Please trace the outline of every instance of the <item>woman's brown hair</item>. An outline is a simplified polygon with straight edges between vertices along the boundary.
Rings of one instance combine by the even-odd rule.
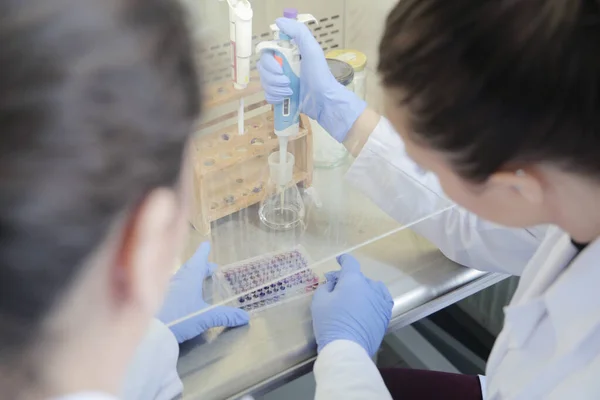
[[[398,106],[406,107],[410,120],[410,134],[414,139],[449,154],[454,166],[464,177],[483,182],[489,175],[502,168],[525,163],[554,163],[565,169],[600,179],[600,1],[589,0],[401,0],[389,15],[379,50],[380,59],[378,68],[386,87],[395,92]]]

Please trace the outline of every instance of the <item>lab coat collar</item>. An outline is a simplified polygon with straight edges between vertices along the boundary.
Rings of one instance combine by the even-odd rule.
[[[547,310],[547,306],[544,296],[548,288],[552,286],[571,260],[576,254],[576,250],[571,243],[568,235],[558,229],[553,229],[548,232],[548,241],[542,244],[538,252],[530,262],[531,266],[525,270],[518,288],[510,305],[504,308],[505,314],[505,323],[507,335],[507,347],[513,349],[522,347],[526,342]]]
[[[563,273],[544,295],[544,300],[548,314],[554,328],[558,345],[556,352],[557,356],[570,352],[593,332],[600,324],[600,238],[593,242],[580,252]]]
[[[515,349],[524,346],[544,315],[547,314],[553,327],[558,345],[557,355],[568,353],[591,333],[594,328],[600,326],[600,238],[593,242],[578,254],[568,235],[557,230],[554,234],[556,240],[551,240],[546,247],[541,249],[545,254],[539,254],[546,260],[531,260],[540,262],[541,267],[526,271],[522,278],[529,281],[527,285],[522,285],[522,290],[517,292],[513,302],[505,308],[505,322],[507,334],[507,347]]]

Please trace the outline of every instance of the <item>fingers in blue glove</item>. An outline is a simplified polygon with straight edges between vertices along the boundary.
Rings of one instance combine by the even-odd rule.
[[[313,36],[311,31],[305,24],[289,18],[277,18],[276,24],[282,32],[293,38],[300,50],[301,54],[306,54],[306,52],[318,49],[322,54],[322,50]]]
[[[175,281],[179,279],[192,280],[196,282],[199,280],[202,281],[206,278],[213,275],[217,268],[217,264],[208,262],[208,258],[211,248],[210,242],[203,242],[198,248],[193,256],[179,269],[173,278]]]
[[[360,273],[360,265],[358,261],[352,256],[348,254],[343,254],[337,257],[338,262],[341,267],[341,271],[340,276],[346,276],[350,274],[355,274]]]
[[[209,241],[201,243],[201,244],[197,249],[190,259],[187,261],[185,265],[193,268],[199,265],[203,265],[207,264],[209,255],[211,250],[211,245]]]
[[[226,327],[230,328],[248,324],[250,318],[247,312],[238,308],[223,306],[218,306],[205,312],[197,317],[197,321],[200,327],[200,331],[203,332],[208,329],[216,327]]]
[[[393,299],[387,287],[383,282],[379,281],[374,281],[370,279],[367,279],[369,283],[370,286],[381,294],[387,302],[392,302],[393,304]]]
[[[281,66],[274,57],[274,52],[267,50],[262,51],[258,66],[265,72],[269,72],[269,84],[280,86],[289,86],[290,82],[288,78],[283,74],[283,70]],[[283,79],[275,80],[275,78],[285,78]]]
[[[326,273],[325,274],[325,278],[327,279],[328,283],[329,281],[336,282],[339,278],[340,271],[338,270],[334,271],[330,271]]]
[[[208,265],[207,275],[205,276],[212,276],[216,271],[218,267],[219,266],[215,263],[209,262]]]
[[[335,286],[337,283],[340,271],[331,271],[326,273],[325,274],[326,282],[323,286],[327,292],[332,292],[330,291],[334,290]]]
[[[328,280],[328,282],[324,284],[319,286],[316,290],[313,295],[313,301],[311,307],[315,304],[317,304],[322,303],[325,299],[327,295],[328,297],[336,283],[331,282],[331,284]]]
[[[326,273],[325,274],[326,282],[318,287],[313,296],[313,305],[315,301],[318,303],[320,298],[326,296],[333,291],[337,283],[340,271],[331,271]]]
[[[284,98],[288,97],[292,95],[292,91],[290,87],[290,79],[284,75],[281,67],[274,58],[272,52],[264,51],[257,66],[263,87],[265,88],[265,98],[269,104],[278,104],[283,102]]]
[[[291,92],[289,78],[283,74],[282,67],[277,62],[271,52],[263,51],[258,66],[263,83],[273,89],[278,88],[282,90],[286,89],[290,94]]]

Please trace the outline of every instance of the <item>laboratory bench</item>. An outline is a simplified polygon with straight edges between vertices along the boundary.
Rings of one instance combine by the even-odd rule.
[[[300,245],[310,254],[319,273],[340,268],[335,261],[335,255],[349,250],[360,262],[364,274],[372,279],[384,281],[394,299],[393,315],[389,328],[390,332],[406,326],[506,278],[503,274],[481,272],[461,266],[449,260],[431,243],[392,219],[343,179],[351,160],[346,165],[336,169],[315,171],[313,190],[317,190],[306,201],[317,205],[307,210],[306,225],[301,232],[270,232],[261,227],[256,210],[252,208],[214,224],[209,236],[192,231],[184,256],[188,258],[201,241],[208,240],[212,241],[212,260],[223,265],[265,253],[285,246]],[[316,358],[316,346],[312,328],[310,309],[311,296],[304,296],[252,314],[250,325],[232,329],[212,329],[200,337],[181,346],[178,370],[184,384],[184,399],[217,399],[238,398],[246,394],[260,394],[268,392],[310,371]],[[441,199],[436,212],[445,212],[447,204]],[[207,300],[218,303],[220,299],[211,297],[209,292]],[[416,191],[425,189],[415,186],[411,193],[418,197]],[[415,221],[422,218],[415,215]]]

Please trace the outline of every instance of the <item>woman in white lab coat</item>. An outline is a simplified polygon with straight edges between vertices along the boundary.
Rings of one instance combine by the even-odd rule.
[[[316,119],[357,157],[347,176],[388,213],[401,221],[411,212],[423,212],[433,201],[433,195],[406,200],[402,186],[408,174],[440,195],[442,191],[460,206],[414,227],[451,258],[473,268],[506,272],[521,276],[520,286],[506,311],[505,326],[494,345],[481,386],[486,399],[600,399],[600,239],[600,10],[600,2],[593,0],[539,0],[510,2],[421,0],[401,0],[389,15],[380,47],[378,69],[385,89],[387,121],[335,83],[328,73],[321,50],[308,29],[292,21],[278,20],[280,28],[295,39],[303,56],[302,97],[304,112]],[[331,398],[389,398],[393,382],[381,380],[367,353],[328,351],[328,345],[321,347],[315,370],[318,393]],[[268,55],[263,55],[259,66],[268,101],[276,103],[289,94],[286,79]],[[393,398],[453,398],[453,388],[439,385],[434,373],[430,381],[408,382],[406,394],[395,384]],[[414,393],[420,383],[421,396]]]
[[[170,400],[181,393],[182,385],[176,370],[178,344],[216,326],[234,327],[248,323],[247,312],[223,306],[209,307],[202,297],[202,280],[216,269],[208,260],[210,244],[202,244],[192,258],[173,275],[171,267],[187,230],[187,203],[191,197],[182,167],[184,149],[200,110],[200,92],[191,43],[179,5],[174,0],[1,0],[0,5],[0,228],[0,398],[14,400],[113,400]],[[345,273],[331,275],[329,288],[338,279],[364,295],[342,305],[361,311],[369,331],[377,331],[371,352],[380,341],[390,316],[391,300],[385,287],[362,276],[353,258],[343,260]],[[333,323],[345,312],[335,307],[335,303],[315,310],[315,314]],[[346,328],[333,329],[320,325],[322,336],[336,331],[335,340],[344,336]],[[366,351],[352,341],[341,341],[342,346],[349,346],[361,356]],[[340,289],[333,293],[320,291],[319,298],[334,300]],[[206,308],[204,313],[182,321],[183,317]],[[340,339],[327,350],[339,349]]]
[[[4,0],[0,2],[0,288],[0,398],[13,400],[70,399],[114,399],[121,393],[123,399],[171,399],[182,391],[175,367],[179,342],[190,338],[215,325],[235,326],[248,322],[248,315],[241,310],[217,307],[170,330],[152,316],[167,323],[207,306],[202,297],[202,279],[215,268],[207,260],[210,247],[205,243],[171,281],[171,287],[163,303],[176,258],[186,230],[186,204],[190,196],[179,177],[184,149],[199,111],[199,92],[193,53],[181,10],[174,0]],[[134,364],[130,363],[143,336]],[[129,380],[121,385],[129,365]]]

